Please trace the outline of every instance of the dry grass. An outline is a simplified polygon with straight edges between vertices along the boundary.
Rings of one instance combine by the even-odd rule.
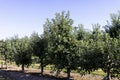
[[[94,76],[96,75],[92,76],[94,75],[85,75],[80,77],[82,78],[79,80],[102,80],[103,78],[104,77],[98,76]]]

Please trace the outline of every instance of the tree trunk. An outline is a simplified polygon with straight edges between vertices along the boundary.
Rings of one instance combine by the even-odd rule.
[[[6,70],[7,68],[7,57],[6,52],[4,52],[5,62]]]
[[[91,71],[88,71],[88,73],[89,75]]]
[[[111,80],[110,68],[111,67],[108,67],[107,72],[107,80]]]
[[[43,62],[43,58],[41,58],[41,75],[43,75],[44,69]]]
[[[3,68],[3,62],[1,62],[1,68]]]
[[[67,68],[67,79],[70,80],[70,72],[71,72],[70,68]]]
[[[111,71],[110,73],[111,67],[111,61],[109,56],[108,54],[108,59],[107,72],[107,80],[111,80]]]
[[[7,58],[5,58],[5,64],[7,70]]]
[[[42,65],[41,67],[41,72],[42,76],[44,72],[44,67]]]
[[[24,64],[22,64],[22,72],[24,72]]]
[[[56,73],[55,74],[55,75],[57,78],[60,73],[60,69],[57,69]]]

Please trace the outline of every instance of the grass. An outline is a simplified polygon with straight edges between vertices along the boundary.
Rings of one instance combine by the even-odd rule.
[[[103,72],[102,69],[98,69],[100,70],[97,70],[91,73],[91,74],[95,75],[106,76],[106,73]],[[40,64],[31,64],[29,67],[31,68],[38,69],[40,68]],[[48,66],[44,67],[45,70],[52,70],[50,69],[54,66],[50,65],[46,65]],[[16,62],[12,62],[11,64],[9,63],[8,67],[10,65],[14,66],[18,66],[14,63]],[[71,71],[74,73],[77,73],[77,71],[75,70]],[[61,70],[64,72],[66,72],[66,69]],[[5,62],[0,60],[0,62],[4,62],[3,63]]]
[[[5,61],[4,60],[0,60],[0,63],[4,63]]]
[[[106,76],[106,72],[105,74],[100,68],[99,70],[97,70],[91,73],[94,75]]]

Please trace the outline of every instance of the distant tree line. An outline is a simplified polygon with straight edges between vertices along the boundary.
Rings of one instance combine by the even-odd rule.
[[[78,25],[77,27],[73,25],[73,21],[70,17],[70,16],[69,12],[66,13],[64,12],[60,13],[56,13],[55,18],[51,19],[47,19],[44,25],[43,24],[44,31],[42,35],[38,35],[40,34],[34,32],[30,37],[24,36],[26,37],[20,38],[17,36],[4,40],[0,40],[0,52],[2,56],[4,56],[6,66],[8,61],[15,62],[18,66],[21,65],[22,70],[24,73],[24,66],[29,66],[33,61],[32,62],[32,57],[36,56],[39,58],[39,62],[41,66],[41,73],[42,75],[44,71],[44,67],[48,65],[53,65],[56,70],[57,70],[58,74],[61,70],[66,69],[68,75],[68,80],[70,79],[70,74],[71,70],[76,70],[83,71],[90,74],[92,72],[96,70],[101,69],[107,74],[106,80],[111,80],[111,77],[120,77],[120,12],[117,13],[119,14],[111,14],[111,19],[110,23],[104,26],[104,31],[99,28],[102,27],[98,24],[93,25],[93,30],[91,31],[86,30],[82,24]]]

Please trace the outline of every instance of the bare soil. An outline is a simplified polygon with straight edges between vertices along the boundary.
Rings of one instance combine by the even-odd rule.
[[[60,75],[57,77],[56,78],[55,73],[51,73],[50,71],[46,70],[45,71],[43,75],[40,74],[40,70],[38,69],[29,68],[25,68],[25,72],[24,73],[22,72],[20,67],[12,66],[10,66],[6,69],[0,69],[0,73],[1,79],[0,80],[5,80],[3,79],[2,78],[9,78],[9,80],[66,80],[66,78],[62,76],[62,78]],[[4,79],[6,80],[8,79]]]
[[[68,80],[66,78],[67,74],[63,72],[61,72],[56,78],[56,73],[54,72],[48,71],[50,70],[45,70],[43,75],[40,74],[40,70],[38,69],[29,68],[25,68],[25,72],[24,73],[21,71],[21,67],[11,66],[10,66],[6,69],[0,69],[0,80]],[[71,73],[71,79],[74,80],[101,80],[104,78],[101,76],[95,75],[97,76],[93,75],[85,75],[81,76],[80,74],[76,73]],[[115,79],[113,80],[117,80],[119,79]]]

